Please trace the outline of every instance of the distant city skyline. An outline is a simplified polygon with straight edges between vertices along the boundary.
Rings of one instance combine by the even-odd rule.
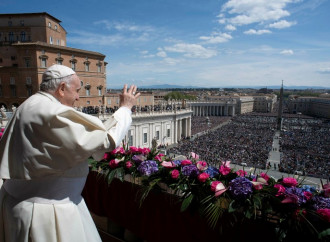
[[[207,1],[189,0],[138,0],[115,0],[65,1],[61,0],[52,2],[36,0],[25,1],[21,0],[2,0],[0,4],[0,13],[19,13],[46,12],[62,21],[61,25],[67,30],[67,46],[75,48],[101,52],[107,56],[107,88],[119,88],[125,83],[146,86],[167,84],[172,85],[206,87],[259,86],[279,86],[283,79],[286,86],[313,86],[330,87],[330,31],[327,25],[330,21],[330,1],[322,0],[231,0],[227,1],[211,0]]]

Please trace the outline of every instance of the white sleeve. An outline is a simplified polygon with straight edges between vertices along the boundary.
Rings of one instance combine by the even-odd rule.
[[[108,132],[112,138],[115,143],[116,147],[118,147],[121,143],[121,142],[127,133],[130,126],[132,122],[131,114],[131,110],[129,108],[125,107],[120,107],[113,115],[113,116],[116,121],[116,125],[111,128],[110,129]]]

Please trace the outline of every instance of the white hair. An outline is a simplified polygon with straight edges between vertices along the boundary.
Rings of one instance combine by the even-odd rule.
[[[62,82],[64,82],[69,88],[72,78],[73,75],[70,75],[62,78],[54,78],[49,80],[45,79],[44,80],[44,75],[43,78],[43,79],[40,85],[40,90],[43,91],[47,92],[52,93],[57,89]]]

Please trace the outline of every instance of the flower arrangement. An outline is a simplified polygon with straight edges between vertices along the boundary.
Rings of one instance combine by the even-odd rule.
[[[214,167],[199,159],[198,155],[192,152],[190,159],[182,160],[170,159],[155,149],[131,147],[126,146],[126,148],[121,147],[105,154],[102,160],[91,163],[93,167],[104,174],[109,183],[116,177],[123,181],[128,174],[134,180],[138,180],[144,190],[141,199],[141,203],[152,189],[164,189],[180,197],[182,201],[181,212],[189,208],[198,210],[208,221],[210,225],[215,228],[223,214],[231,214],[233,218],[254,219],[263,219],[268,222],[272,221],[279,237],[279,241],[284,240],[291,233],[296,233],[312,235],[319,240],[329,239],[330,233],[330,183],[323,185],[322,189],[318,190],[313,187],[300,184],[294,177],[286,177],[276,180],[264,173],[256,174],[256,169],[248,171],[240,170],[236,171],[230,167],[230,161],[222,161],[219,167]]]

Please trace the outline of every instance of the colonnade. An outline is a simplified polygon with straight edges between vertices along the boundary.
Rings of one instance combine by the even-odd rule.
[[[191,103],[190,105],[193,112],[193,116],[235,116],[235,104],[212,103],[211,103]]]

